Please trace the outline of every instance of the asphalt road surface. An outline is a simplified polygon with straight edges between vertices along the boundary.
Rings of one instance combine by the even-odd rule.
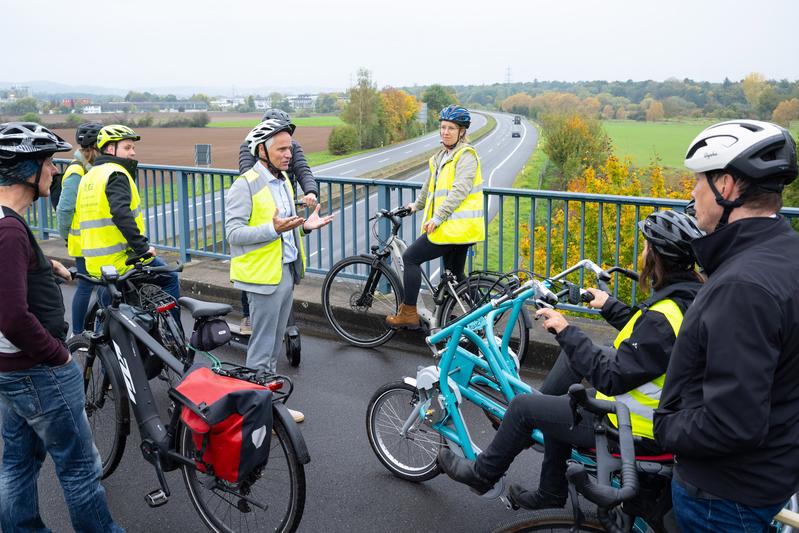
[[[306,467],[307,491],[305,510],[299,532],[424,532],[441,531],[476,532],[487,531],[515,514],[500,501],[481,498],[443,475],[425,483],[414,484],[394,477],[380,464],[369,446],[365,429],[365,412],[372,394],[381,384],[415,374],[417,367],[432,364],[432,359],[426,355],[401,351],[389,344],[374,350],[358,349],[329,338],[311,336],[305,327],[302,339],[302,365],[296,369],[290,368],[281,355],[279,371],[291,376],[296,390],[287,405],[306,413],[306,421],[300,425],[312,460]],[[166,473],[173,495],[165,506],[152,509],[145,504],[144,495],[158,486],[154,471],[138,451],[138,435],[134,424],[120,468],[103,482],[115,520],[130,532],[205,531],[187,496],[178,472]],[[42,516],[47,526],[57,532],[71,531],[68,515],[52,463],[48,457],[40,474],[39,493]],[[522,454],[514,463],[507,481],[536,485],[539,473],[540,454],[531,450]],[[466,407],[472,438],[484,448],[493,436],[493,430],[482,414]],[[224,359],[241,363],[245,354],[243,346],[233,345],[216,353]],[[68,318],[73,287],[64,287]],[[158,386],[157,396],[163,399],[166,391]],[[190,327],[190,316],[184,313],[184,324]],[[537,385],[537,378],[527,376],[527,380]]]

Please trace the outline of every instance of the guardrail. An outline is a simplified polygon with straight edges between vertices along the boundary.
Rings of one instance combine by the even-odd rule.
[[[487,240],[473,249],[467,267],[506,271],[524,268],[549,276],[553,268],[563,267],[585,257],[610,265],[629,260],[638,256],[638,222],[654,209],[673,208],[682,209],[687,202],[683,200],[587,194],[555,191],[485,188],[485,209],[491,206],[496,215],[488,224]],[[178,253],[182,261],[189,262],[192,256],[229,259],[229,247],[224,235],[225,209],[224,193],[238,174],[235,170],[141,164],[136,179],[142,199],[146,233],[156,247]],[[366,253],[388,235],[389,226],[379,226],[375,236],[370,231],[369,218],[380,208],[388,209],[411,202],[422,184],[385,180],[369,180],[328,176],[316,176],[324,209],[337,212],[334,223],[304,238],[309,272],[323,273],[339,258],[358,253]],[[28,222],[44,239],[57,232],[55,214],[48,199],[42,198],[28,214]],[[400,235],[409,242],[419,234],[419,218],[409,218]],[[793,220],[799,220],[799,208],[784,208],[781,213]],[[636,300],[636,285],[632,284],[630,296]],[[62,170],[69,161],[56,160]]]

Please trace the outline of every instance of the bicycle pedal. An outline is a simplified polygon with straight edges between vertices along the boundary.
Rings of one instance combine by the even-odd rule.
[[[163,490],[164,489],[157,489],[145,495],[145,500],[149,507],[153,508],[162,506],[168,502],[169,498]]]

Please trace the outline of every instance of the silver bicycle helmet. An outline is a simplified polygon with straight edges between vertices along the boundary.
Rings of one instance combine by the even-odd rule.
[[[285,131],[292,135],[296,128],[293,124],[288,121],[275,119],[268,119],[263,121],[254,127],[245,139],[249,151],[254,157],[258,157],[257,152],[257,147],[278,133]]]
[[[694,264],[695,256],[691,247],[692,241],[705,235],[698,227],[695,220],[690,216],[681,212],[670,210],[654,212],[638,223],[639,229],[652,247],[661,255],[678,264]]]
[[[73,147],[62,138],[47,128],[39,124],[31,122],[7,122],[0,125],[0,161],[10,161],[26,159],[39,159],[51,156],[56,152],[69,151]]]

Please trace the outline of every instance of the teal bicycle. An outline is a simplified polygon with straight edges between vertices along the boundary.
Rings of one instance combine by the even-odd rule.
[[[501,314],[512,318],[531,301],[536,307],[553,306],[567,302],[575,304],[588,299],[578,285],[564,280],[567,275],[579,269],[589,269],[595,273],[600,288],[605,289],[613,271],[627,272],[617,268],[605,271],[587,259],[552,278],[541,281],[534,279],[472,311],[428,338],[426,342],[439,360],[438,364],[419,369],[416,376],[386,384],[375,392],[367,410],[366,423],[370,445],[381,463],[397,477],[417,482],[431,479],[439,474],[436,459],[440,446],[449,446],[451,450],[473,460],[481,451],[471,438],[462,411],[464,399],[474,404],[500,421],[514,395],[536,392],[519,378],[518,363],[507,349],[507,330],[498,338],[494,331],[495,317]],[[670,487],[673,463],[671,454],[637,457],[626,405],[589,398],[579,385],[570,390],[575,418],[583,408],[596,414],[596,448],[591,450],[574,450],[567,475],[574,490],[571,511],[564,509],[530,512],[502,525],[497,531],[591,531],[672,533],[678,531],[672,512]],[[583,513],[578,505],[577,492],[597,505],[597,513]],[[482,497],[505,499],[504,478]],[[617,413],[620,429],[602,421],[606,413]],[[531,437],[536,444],[543,445],[543,436],[537,429]],[[792,532],[791,526],[775,523],[774,531]],[[609,449],[621,449],[621,454],[612,454]],[[795,497],[789,506],[796,511]],[[474,354],[463,346],[477,349]]]

